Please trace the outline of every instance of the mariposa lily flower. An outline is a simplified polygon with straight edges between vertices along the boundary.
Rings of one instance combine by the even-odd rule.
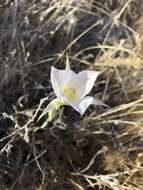
[[[62,70],[61,69],[57,69],[54,67],[51,68],[51,80],[52,86],[57,97],[56,99],[52,100],[44,111],[41,115],[40,118],[44,115],[49,112],[49,120],[52,120],[56,110],[59,109],[60,106],[65,105],[69,105],[82,115],[84,114],[87,109],[91,104],[98,105],[105,105],[100,101],[91,96],[87,96],[87,95],[92,89],[97,78],[100,73],[101,72],[95,71],[84,71],[77,73],[79,74],[76,73],[70,69],[69,64],[66,64],[66,69]]]

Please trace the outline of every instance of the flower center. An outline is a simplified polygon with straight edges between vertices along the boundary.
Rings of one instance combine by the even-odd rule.
[[[65,85],[62,90],[63,94],[72,101],[74,101],[76,98],[76,90],[72,88],[67,86],[68,85]]]

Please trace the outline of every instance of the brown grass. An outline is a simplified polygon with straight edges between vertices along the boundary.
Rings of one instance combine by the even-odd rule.
[[[143,44],[143,34],[142,30],[143,16],[143,0],[125,0],[82,0],[78,1],[74,0],[0,0],[0,7],[0,115],[0,190],[95,190],[143,190],[143,184],[143,77],[143,62],[142,58]],[[54,96],[49,77],[50,69],[53,64],[58,68],[64,68],[66,57],[67,53],[73,70],[78,71],[85,69],[89,69],[102,71],[91,94],[102,100],[110,106],[110,108],[96,107],[91,107],[82,118],[71,107],[65,107],[60,110],[55,120],[47,125],[45,129],[40,129],[42,122],[38,123],[36,119],[31,120],[42,98],[47,97],[50,99],[42,106],[42,110]]]

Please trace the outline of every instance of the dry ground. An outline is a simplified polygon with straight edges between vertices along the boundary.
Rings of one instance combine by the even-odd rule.
[[[143,55],[143,0],[137,0],[27,0],[0,0],[0,190],[119,190],[143,190]],[[72,108],[68,107],[62,108],[57,115],[56,119],[50,123],[43,129],[39,129],[43,121],[38,124],[37,119],[30,121],[42,98],[49,97],[49,100],[43,106],[40,112],[54,96],[49,77],[50,69],[53,65],[59,68],[64,68],[66,54],[68,54],[71,66],[76,72],[86,69],[97,70],[102,71],[91,94],[100,99],[110,106],[110,108],[98,107],[91,107],[82,118]]]

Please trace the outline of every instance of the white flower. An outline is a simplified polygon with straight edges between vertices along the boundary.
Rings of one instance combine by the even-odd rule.
[[[91,104],[107,106],[108,105],[106,105],[100,101],[95,99],[95,98],[90,96],[86,96],[91,90],[92,89],[97,78],[100,72],[96,71],[83,71],[77,74],[73,71],[70,68],[69,62],[67,58],[66,67],[66,69],[64,70],[57,69],[53,67],[51,69],[51,80],[52,86],[57,97],[50,102],[39,117],[38,120],[39,120],[45,115],[48,113],[48,118],[44,124],[43,123],[42,127],[45,127],[50,120],[51,122],[54,117],[56,112],[61,106],[65,105],[69,105],[73,107],[76,111],[83,115],[87,109]],[[45,99],[42,99],[40,104],[36,112],[37,113],[40,108],[42,104],[48,98],[43,98]]]
[[[91,90],[92,89],[97,78],[99,74],[99,72],[97,71],[83,71],[77,74],[74,72],[68,67],[64,70],[57,69],[53,67],[51,69],[51,80],[52,86],[57,97],[57,99],[63,101],[61,102],[65,102],[63,104],[72,106],[74,109],[82,115],[84,114],[87,109],[91,104],[98,105],[104,105],[103,103],[98,100],[97,100],[90,96],[86,96]]]

